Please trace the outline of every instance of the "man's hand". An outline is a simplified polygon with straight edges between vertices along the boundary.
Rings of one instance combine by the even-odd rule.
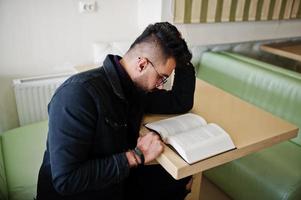
[[[139,137],[137,142],[137,146],[142,152],[144,156],[145,162],[146,163],[153,161],[156,158],[163,152],[163,143],[160,138],[156,133],[152,132],[149,132],[144,135]]]

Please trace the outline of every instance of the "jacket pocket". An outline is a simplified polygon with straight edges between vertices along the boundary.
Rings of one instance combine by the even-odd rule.
[[[128,125],[127,124],[126,122],[122,122],[122,121],[115,120],[106,116],[105,119],[105,123],[114,130],[117,131],[126,129]]]

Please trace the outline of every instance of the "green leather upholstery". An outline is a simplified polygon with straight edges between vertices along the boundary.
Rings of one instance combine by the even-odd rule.
[[[209,52],[204,54],[196,76],[202,79],[257,106],[291,122],[301,127],[301,80],[300,75],[283,70],[271,65],[265,65],[265,63],[234,54],[223,52],[217,53]],[[272,147],[207,171],[204,173],[208,178],[234,199],[253,200],[267,199],[271,200],[275,199],[290,199],[294,200],[301,199],[301,156],[300,133],[296,140],[281,143]]]
[[[10,130],[6,132],[1,135],[2,142],[3,160],[4,161],[7,183],[8,194],[9,200],[33,200],[36,194],[36,189],[37,179],[39,168],[42,162],[43,154],[45,150],[48,125],[47,120],[42,122],[36,123],[29,125]]]
[[[301,199],[301,159],[301,147],[290,142],[284,142],[275,146],[251,155],[205,172],[205,176],[215,183],[219,187],[234,199],[247,200],[297,200]]]

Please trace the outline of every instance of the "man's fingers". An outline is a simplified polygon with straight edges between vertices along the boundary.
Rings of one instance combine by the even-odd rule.
[[[161,141],[160,137],[156,134],[154,133],[151,138],[151,141],[154,142]]]
[[[164,148],[162,140],[161,140],[159,135],[153,132],[149,132],[144,135],[138,138],[137,142],[137,146],[142,152],[144,155],[146,163],[147,162],[151,161],[157,157],[163,152],[163,148]]]

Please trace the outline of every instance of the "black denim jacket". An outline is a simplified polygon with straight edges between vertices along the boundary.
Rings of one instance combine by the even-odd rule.
[[[135,147],[142,118],[144,113],[162,113],[167,114],[188,112],[193,106],[193,96],[195,85],[194,67],[190,64],[182,68],[176,68],[174,84],[171,91],[159,90],[149,93],[142,93],[134,87],[130,88],[125,88],[124,79],[118,72],[114,56],[108,55],[102,67],[75,75],[70,78],[58,88],[49,105],[49,129],[47,141],[47,147],[39,175],[37,199],[57,199],[70,197],[72,199],[122,199],[122,185],[129,173],[129,168],[125,153],[129,149]]]

